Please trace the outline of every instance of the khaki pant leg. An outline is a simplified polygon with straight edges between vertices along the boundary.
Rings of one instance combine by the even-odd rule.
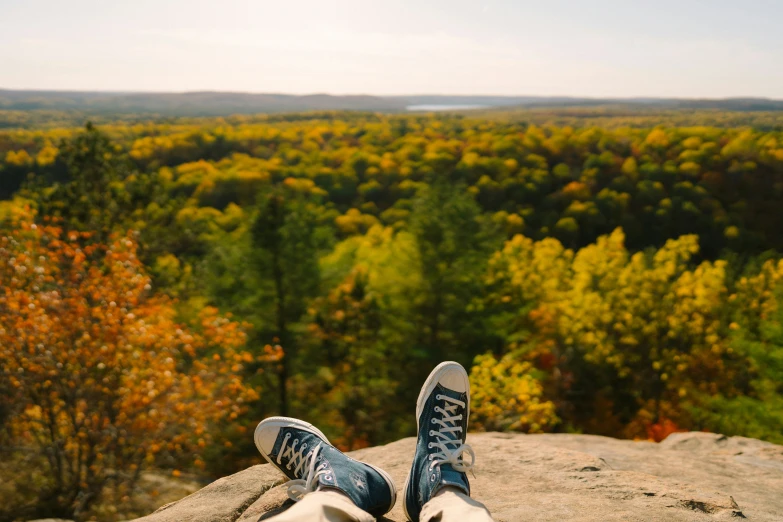
[[[269,519],[270,522],[374,522],[375,518],[355,505],[349,498],[342,494],[334,491],[317,491],[305,495],[303,499],[284,512]]]
[[[446,491],[437,495],[424,505],[420,517],[420,522],[492,522],[493,520],[488,510],[484,505],[464,494],[452,491]]]

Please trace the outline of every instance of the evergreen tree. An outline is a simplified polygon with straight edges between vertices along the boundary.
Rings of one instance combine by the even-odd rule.
[[[482,277],[492,245],[481,219],[481,211],[474,199],[464,186],[438,182],[426,188],[413,204],[410,229],[416,240],[420,265],[422,284],[414,300],[419,329],[417,343],[431,360],[456,359],[468,365],[476,354],[487,349],[482,314],[472,305],[474,299],[482,294]]]
[[[127,156],[109,137],[88,122],[83,132],[76,134],[73,138],[61,140],[55,166],[49,177],[37,180],[32,187],[41,215],[61,218],[66,229],[91,232],[96,241],[105,241],[109,233],[127,224],[133,210],[147,201],[146,195],[133,193],[125,183],[131,181],[132,169]],[[147,186],[142,192],[150,191],[152,187]]]
[[[280,413],[285,416],[288,412],[289,400],[287,390],[291,367],[296,355],[297,339],[294,331],[296,324],[306,312],[308,300],[318,294],[320,277],[317,242],[317,218],[306,195],[287,187],[276,187],[260,196],[256,214],[251,230],[255,267],[261,280],[271,282],[271,287],[262,288],[264,299],[272,309],[269,330],[283,349],[283,355],[278,364],[278,388]]]

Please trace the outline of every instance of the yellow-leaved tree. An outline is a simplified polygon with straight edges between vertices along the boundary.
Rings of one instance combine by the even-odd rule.
[[[571,423],[597,433],[657,438],[660,426],[688,425],[689,393],[713,394],[733,386],[734,359],[727,338],[727,280],[724,261],[704,262],[693,268],[690,260],[698,251],[698,238],[692,235],[669,241],[658,250],[632,254],[625,248],[623,232],[619,229],[575,253],[551,238],[536,242],[520,236],[511,239],[491,260],[487,279],[490,304],[505,312],[501,324],[510,356],[546,372],[543,384],[546,394]],[[499,409],[486,423],[525,428]],[[504,370],[510,380],[531,379],[526,372],[522,378]],[[494,364],[508,365],[503,359]],[[485,358],[476,363],[490,364]]]
[[[474,428],[489,431],[523,431],[529,433],[537,433],[550,430],[558,421],[554,403],[543,398],[543,386],[535,376],[535,369],[531,363],[519,360],[510,353],[498,360],[490,354],[477,356],[470,374],[472,404],[471,409],[471,421]]]

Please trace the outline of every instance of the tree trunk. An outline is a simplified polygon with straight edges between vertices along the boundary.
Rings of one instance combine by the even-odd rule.
[[[279,247],[272,251],[273,263],[273,277],[275,285],[276,297],[276,327],[280,344],[283,349],[282,356],[279,366],[278,379],[279,377],[278,389],[280,405],[280,412],[282,416],[287,416],[288,412],[287,381],[289,370],[288,358],[291,347],[289,343],[289,337],[287,329],[285,303],[285,292]]]

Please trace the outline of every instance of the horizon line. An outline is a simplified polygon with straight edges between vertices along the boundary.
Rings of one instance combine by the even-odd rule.
[[[0,87],[0,93],[11,92],[82,94],[133,95],[143,94],[158,95],[217,94],[229,94],[304,97],[315,96],[396,98],[435,96],[442,97],[516,98],[566,99],[579,100],[613,100],[617,101],[652,100],[726,101],[733,100],[759,100],[783,102],[783,97],[779,98],[745,95],[717,97],[667,96],[653,95],[611,96],[578,95],[508,94],[483,94],[423,93],[391,94],[350,93],[312,92],[308,93],[218,90],[183,90],[179,91],[135,90],[93,90],[34,88],[12,88]]]

